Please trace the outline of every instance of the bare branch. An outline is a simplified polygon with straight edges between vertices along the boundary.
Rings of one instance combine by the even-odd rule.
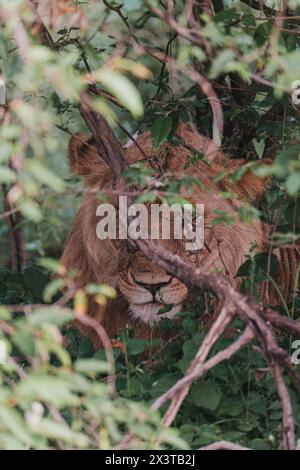
[[[184,378],[174,386],[178,386],[175,391],[173,386],[167,393],[168,395],[165,394],[155,401],[153,405],[152,404],[153,409],[158,409],[167,399],[174,398],[164,417],[164,423],[166,426],[170,426],[174,419],[184,399],[188,393],[191,384],[194,379],[195,372],[196,374],[195,378],[201,376],[205,361],[212,347],[220,337],[236,313],[230,304],[225,304],[220,314],[215,321],[200,347],[195,357],[191,363]],[[182,380],[184,380],[184,384],[182,384]]]
[[[193,381],[198,379],[211,369],[221,362],[229,359],[241,348],[254,338],[254,336],[249,327],[246,328],[240,337],[233,343],[225,349],[221,351],[205,362],[200,360],[201,359],[198,355],[203,347],[203,343],[197,353],[198,361],[193,360],[185,376],[163,395],[158,398],[152,405],[153,409],[157,409],[161,407],[164,402],[174,397],[176,393],[185,387],[190,385]],[[221,337],[221,330],[219,329],[218,339]],[[209,333],[209,335],[214,326],[214,324]],[[212,345],[211,343],[210,348],[211,350]]]
[[[88,95],[85,93],[81,93],[81,104],[80,111],[90,130],[95,140],[98,151],[103,159],[112,170],[113,178],[113,183],[120,179],[122,171],[126,168],[126,163],[122,148],[120,144],[115,137],[111,129],[104,118],[91,109],[90,102]]]
[[[272,367],[272,371],[273,375],[281,402],[283,418],[282,417],[283,427],[282,431],[283,435],[283,448],[287,450],[294,450],[295,446],[294,424],[293,413],[290,397],[286,386],[284,382],[280,368],[278,364],[274,364]]]
[[[214,450],[252,450],[249,448],[245,447],[238,444],[233,443],[226,441],[219,441],[217,442],[216,442],[200,448],[197,450],[204,450],[202,451],[209,450],[207,451]]]

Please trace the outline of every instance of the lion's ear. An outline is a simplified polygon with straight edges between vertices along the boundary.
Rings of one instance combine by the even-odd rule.
[[[88,185],[95,184],[102,181],[104,177],[108,177],[109,170],[96,149],[93,137],[88,136],[82,133],[77,133],[72,136],[69,142],[68,155],[71,168],[74,174],[85,177],[86,182]]]
[[[81,176],[85,176],[89,174],[93,169],[96,159],[100,158],[93,146],[93,138],[86,135],[82,133],[75,133],[71,138],[69,142],[68,154],[71,168],[74,174]]]

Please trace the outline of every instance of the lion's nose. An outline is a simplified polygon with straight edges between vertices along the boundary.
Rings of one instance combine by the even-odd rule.
[[[160,288],[168,284],[168,282],[163,282],[152,284],[147,283],[139,282],[140,285],[144,287],[144,288],[148,290],[155,296],[155,295]]]

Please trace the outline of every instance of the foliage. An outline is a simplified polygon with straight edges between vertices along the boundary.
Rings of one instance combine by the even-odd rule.
[[[150,129],[155,150],[166,140],[176,143],[172,132],[180,120],[194,122],[199,130],[219,142],[220,130],[209,96],[199,84],[199,77],[205,77],[213,86],[222,105],[224,116],[223,148],[234,158],[244,156],[258,175],[272,178],[259,210],[252,207],[236,216],[243,218],[259,217],[273,225],[274,244],[293,243],[299,240],[300,220],[299,202],[300,166],[299,104],[293,82],[300,80],[300,37],[293,17],[299,15],[299,0],[288,0],[286,15],[280,13],[278,1],[264,2],[264,12],[255,2],[220,0],[212,1],[213,12],[199,11],[196,15],[201,34],[190,35],[184,0],[176,0],[171,12],[176,28],[169,24],[165,1],[149,0],[53,2],[53,14],[43,16],[54,42],[41,40],[34,10],[26,0],[0,0],[0,73],[6,84],[6,105],[0,107],[0,181],[2,188],[0,298],[0,337],[7,347],[9,363],[0,367],[0,448],[110,448],[118,444],[127,431],[134,433],[134,446],[144,448],[195,448],[220,439],[235,441],[257,449],[278,447],[281,418],[278,399],[264,363],[251,348],[240,351],[230,363],[219,365],[204,379],[195,383],[175,422],[176,430],[163,428],[159,414],[149,411],[149,403],[181,377],[203,339],[204,330],[198,314],[206,308],[203,300],[182,314],[183,335],[179,325],[166,323],[165,327],[176,339],[165,344],[155,339],[149,344],[132,337],[129,329],[119,338],[115,348],[117,396],[105,376],[113,373],[102,351],[95,352],[85,337],[66,325],[76,315],[84,313],[86,294],[98,295],[100,302],[115,294],[105,286],[89,286],[63,306],[59,302],[61,290],[72,282],[75,273],[65,273],[59,264],[47,258],[58,258],[82,191],[82,184],[68,171],[66,157],[69,133],[86,130],[79,109],[81,94],[89,90],[91,107],[105,117],[123,144],[137,130]],[[255,256],[250,253],[239,273],[244,279],[242,290],[257,296],[256,286],[274,272],[266,272],[266,253]],[[140,166],[128,170],[127,178],[147,188],[151,173]],[[26,252],[26,267],[18,273],[13,251],[14,242]],[[168,178],[163,183],[170,200],[177,200],[180,182]],[[299,313],[299,300],[295,295],[292,305],[280,305],[281,314],[296,318]],[[290,389],[299,439],[300,410],[299,397]],[[282,344],[291,352],[291,337],[282,337]],[[145,201],[155,197],[152,188],[142,194]],[[227,220],[227,214],[216,214],[216,223]],[[256,164],[266,157],[273,159],[271,164]],[[151,354],[147,361],[142,354],[150,348]],[[59,276],[50,282],[51,270]],[[194,162],[204,155],[192,155]],[[217,349],[228,343],[225,337]],[[230,177],[240,179],[240,173]]]
[[[7,345],[8,363],[0,369],[1,392],[0,399],[0,445],[2,449],[47,449],[60,448],[85,449],[90,448],[109,449],[120,441],[125,432],[129,431],[135,435],[135,448],[158,448],[165,445],[177,448],[186,448],[186,443],[172,430],[164,430],[161,424],[159,414],[149,410],[141,400],[134,401],[121,397],[116,397],[111,386],[103,381],[104,376],[111,372],[107,362],[96,357],[86,358],[87,345],[81,337],[76,350],[83,357],[74,360],[65,348],[59,328],[73,317],[71,310],[54,307],[42,307],[31,312],[26,311],[26,316],[18,314],[12,315],[5,309],[1,308],[1,325],[4,331],[9,333],[8,337],[2,333],[0,338]]]

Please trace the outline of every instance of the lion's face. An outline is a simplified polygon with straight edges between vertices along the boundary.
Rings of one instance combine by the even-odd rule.
[[[150,262],[140,253],[138,251],[131,256],[128,268],[119,273],[117,282],[119,288],[129,305],[129,312],[132,317],[145,323],[156,322],[163,318],[172,318],[181,310],[183,302],[187,295],[188,291],[185,285],[177,279],[164,271],[164,270]]]
[[[176,133],[185,145],[173,147],[169,144],[164,144],[166,151],[161,153],[160,158],[165,170],[179,177],[191,175],[198,177],[201,184],[194,187],[184,188],[180,194],[191,202],[204,204],[205,209],[204,218],[205,222],[204,231],[205,247],[197,252],[186,252],[184,240],[159,240],[165,247],[174,254],[178,255],[193,265],[209,272],[216,271],[223,272],[234,283],[238,268],[244,261],[254,242],[260,250],[265,238],[263,226],[259,220],[254,220],[249,223],[242,222],[237,216],[237,210],[250,200],[254,201],[263,193],[265,183],[248,170],[239,182],[234,182],[226,179],[216,183],[213,179],[223,171],[236,171],[246,162],[228,160],[218,149],[211,140],[199,134],[189,125],[181,125]],[[87,192],[78,214],[61,261],[68,267],[76,267],[79,274],[76,282],[79,288],[90,282],[107,283],[117,288],[121,295],[115,304],[111,303],[108,309],[97,316],[102,319],[106,317],[106,325],[114,324],[110,331],[117,331],[125,318],[129,317],[144,324],[158,321],[162,318],[172,318],[182,309],[183,303],[188,296],[188,289],[182,282],[149,261],[138,251],[132,253],[128,248],[128,243],[123,240],[99,240],[96,235],[96,208],[99,203],[94,194]],[[71,139],[69,156],[74,172],[84,177],[88,188],[100,189],[112,188],[110,171],[93,148],[93,143],[84,144],[87,138],[81,135],[79,139]],[[126,148],[126,156],[129,163],[144,159],[145,154],[151,156],[155,153],[151,147],[151,136],[147,132],[138,138],[139,148],[134,145]],[[189,168],[185,165],[192,152],[205,152],[206,160],[200,160]],[[224,213],[235,221],[232,226],[225,221],[216,224],[214,220]],[[222,197],[221,192],[234,194],[232,198]],[[94,312],[101,307],[94,305]],[[142,154],[138,148],[144,149]]]

